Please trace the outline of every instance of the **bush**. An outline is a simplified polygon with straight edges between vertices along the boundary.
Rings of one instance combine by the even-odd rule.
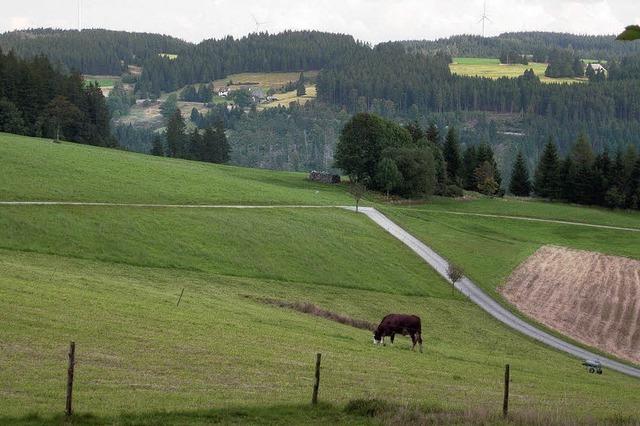
[[[376,399],[357,399],[349,401],[345,409],[345,413],[367,417],[374,417],[379,416],[390,410],[390,404],[382,400]]]
[[[462,197],[464,194],[463,189],[456,185],[447,185],[446,190],[445,196],[450,197]]]

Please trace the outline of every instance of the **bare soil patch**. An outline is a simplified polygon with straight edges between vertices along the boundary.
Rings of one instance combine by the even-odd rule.
[[[507,282],[499,291],[522,312],[540,322],[576,340],[633,362],[640,363],[640,261],[621,257],[551,246],[543,246],[512,273]]]

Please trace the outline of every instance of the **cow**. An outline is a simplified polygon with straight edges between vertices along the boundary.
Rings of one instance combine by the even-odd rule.
[[[390,314],[384,317],[374,333],[374,344],[379,345],[381,342],[384,346],[384,338],[389,335],[392,345],[394,341],[395,334],[408,335],[411,337],[413,345],[412,346],[412,352],[418,343],[421,354],[423,351],[421,332],[421,318],[415,315],[397,314]]]

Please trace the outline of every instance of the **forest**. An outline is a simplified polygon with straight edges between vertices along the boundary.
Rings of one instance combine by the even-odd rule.
[[[50,137],[57,140],[62,139],[87,144],[113,147],[118,144],[111,134],[109,125],[110,115],[100,88],[92,84],[86,84],[78,73],[64,74],[56,70],[44,56],[37,56],[32,59],[20,59],[12,53],[4,54],[0,51],[0,131],[24,135]]]
[[[40,55],[46,55],[55,66],[60,66],[67,71],[75,71],[85,74],[119,75],[127,70],[128,65],[143,65],[149,58],[156,57],[161,53],[178,53],[191,45],[179,39],[165,35],[96,29],[79,31],[75,30],[41,29],[6,32],[0,35],[0,47],[6,52],[13,50],[19,57],[30,58]]]
[[[432,54],[438,52],[442,52],[454,57],[474,57],[497,58],[505,51],[514,51],[520,54],[532,55],[532,62],[545,62],[552,51],[556,49],[571,49],[582,59],[590,59],[606,61],[640,53],[640,48],[637,44],[629,43],[621,43],[615,40],[615,35],[581,35],[551,32],[511,32],[492,37],[484,37],[477,35],[457,35],[432,41],[426,40],[414,40],[402,42],[408,52]]]
[[[608,36],[583,36],[555,33],[510,33],[494,37],[458,36],[431,42],[390,42],[372,46],[357,41],[349,35],[324,33],[315,31],[288,31],[278,34],[258,33],[239,38],[210,39],[196,45],[163,35],[98,30],[66,31],[40,29],[0,34],[0,46],[16,53],[3,56],[5,63],[43,64],[42,53],[51,59],[46,65],[57,78],[78,82],[80,77],[70,72],[123,74],[122,84],[117,82],[106,102],[114,117],[126,115],[136,99],[157,98],[163,93],[183,89],[178,100],[206,103],[208,113],[192,112],[188,119],[203,134],[221,123],[228,138],[230,163],[246,166],[290,170],[324,169],[337,171],[332,157],[342,128],[355,113],[370,113],[403,125],[414,122],[426,129],[433,123],[444,134],[453,126],[462,149],[489,145],[495,152],[495,161],[503,179],[502,187],[507,190],[518,152],[528,171],[533,171],[549,137],[554,140],[560,156],[570,155],[574,142],[584,133],[597,156],[605,151],[615,153],[640,144],[640,44],[621,43]],[[233,108],[222,103],[211,103],[212,81],[239,72],[305,71],[320,70],[316,79],[317,99],[306,104],[259,110],[249,100]],[[453,75],[448,66],[453,55],[499,57],[505,62],[550,61],[547,72],[553,77],[580,75],[586,70],[589,82],[577,84],[543,84],[531,69],[518,78],[491,79]],[[2,97],[3,117],[20,115],[18,130],[27,134],[51,134],[51,123],[45,124],[43,111],[53,97],[39,93],[20,97],[12,85],[15,79],[8,78]],[[126,148],[150,152],[155,144],[154,133],[147,129],[118,124],[111,131]],[[589,75],[589,67],[578,63],[584,57],[605,60],[606,74]],[[62,133],[71,140],[88,141],[88,134],[67,127]],[[90,144],[113,144],[102,123],[102,129]],[[82,83],[83,98],[94,92],[94,102],[103,105],[94,87]],[[141,74],[133,76],[126,73],[128,65],[141,66]],[[16,75],[15,65],[4,65],[4,76]],[[75,96],[68,96],[83,111],[90,111]],[[77,55],[78,44],[94,47]],[[101,119],[88,118],[101,123],[108,120],[102,111]],[[28,96],[47,98],[34,102]],[[176,101],[176,94],[165,99]],[[243,94],[239,90],[230,100]],[[167,153],[166,138],[162,152]]]

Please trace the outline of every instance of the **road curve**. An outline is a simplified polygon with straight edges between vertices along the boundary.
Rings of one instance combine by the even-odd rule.
[[[470,280],[465,277],[456,283],[455,287],[472,301],[495,318],[508,326],[526,335],[547,345],[581,359],[598,359],[603,366],[627,375],[640,378],[640,369],[612,360],[579,347],[541,330],[521,319],[499,304]],[[368,207],[361,207],[359,211],[367,216],[386,231],[406,245],[448,281],[450,281],[447,275],[448,262],[425,244],[410,234],[374,208]]]

